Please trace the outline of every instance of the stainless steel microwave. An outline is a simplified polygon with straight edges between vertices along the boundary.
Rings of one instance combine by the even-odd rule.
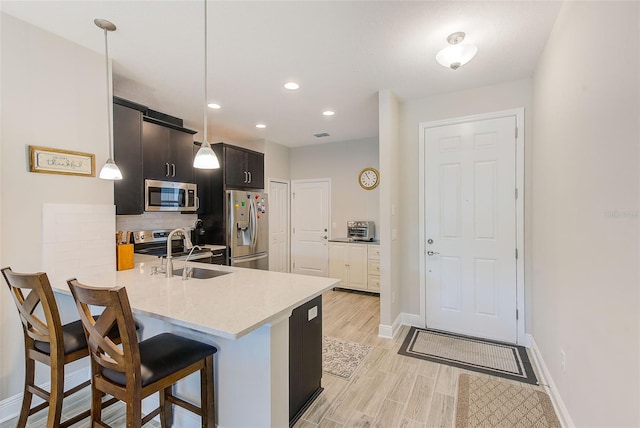
[[[197,196],[197,185],[193,183],[170,182],[155,180],[145,180],[145,211],[156,212],[193,212],[197,211],[199,203]]]

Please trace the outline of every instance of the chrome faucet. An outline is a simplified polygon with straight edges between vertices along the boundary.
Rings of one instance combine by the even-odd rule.
[[[182,234],[186,250],[193,247],[191,240],[187,231],[183,228],[177,228],[170,232],[167,238],[167,252],[166,273],[166,277],[169,278],[173,277],[172,247],[172,239],[174,234]]]

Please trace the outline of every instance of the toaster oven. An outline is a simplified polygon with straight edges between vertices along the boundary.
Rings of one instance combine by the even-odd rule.
[[[348,238],[357,241],[373,241],[374,237],[375,227],[373,221],[347,221],[347,234]]]

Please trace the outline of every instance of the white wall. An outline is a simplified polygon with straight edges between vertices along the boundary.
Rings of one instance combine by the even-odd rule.
[[[331,178],[331,205],[332,209],[331,218],[332,223],[331,232],[331,238],[346,237],[346,223],[350,220],[372,220],[379,226],[379,188],[371,190],[365,190],[360,187],[358,180],[358,173],[365,167],[373,167],[378,168],[378,138],[368,139],[308,146],[290,149],[291,172],[290,176],[291,180],[324,178]],[[386,179],[381,174],[381,181]]]
[[[0,216],[1,256],[0,267],[10,266],[17,271],[37,271],[41,269],[42,247],[42,203],[113,204],[113,184],[96,178],[30,173],[28,159],[28,145],[37,145],[92,153],[96,154],[96,169],[100,168],[107,158],[108,150],[104,56],[79,46],[4,14],[0,14],[2,59],[1,68],[1,158],[0,179],[2,204]],[[17,311],[4,283],[0,288],[0,315],[0,346],[2,357],[0,364],[0,400],[20,392],[23,379],[23,341]],[[69,233],[77,233],[72,227]]]
[[[419,217],[418,213],[419,181],[419,122],[425,122],[524,107],[525,111],[525,286],[526,324],[530,325],[531,314],[530,301],[531,288],[527,286],[527,276],[530,271],[528,235],[529,221],[526,211],[531,204],[528,190],[531,182],[530,175],[531,129],[530,131],[532,98],[531,79],[521,80],[452,93],[438,95],[424,99],[404,102],[401,106],[400,187],[400,212],[401,270],[401,284],[402,312],[414,315],[420,315],[420,291],[419,264],[421,255],[419,249]]]
[[[381,256],[380,260],[381,276],[380,311],[380,323],[379,334],[385,336],[394,336],[393,325],[401,311],[400,286],[400,249],[401,243],[398,239],[399,222],[398,224],[400,200],[400,166],[399,162],[400,140],[400,104],[396,96],[391,91],[385,90],[379,92],[379,154],[381,175],[385,177],[380,183],[380,244]]]
[[[534,317],[532,333],[561,396],[576,426],[640,427],[639,319],[639,159],[640,71],[639,67],[640,13],[638,2],[565,2],[537,67],[534,79],[534,124],[532,227],[533,266],[532,279]],[[566,371],[561,370],[560,349],[566,354]]]
[[[286,180],[290,179],[290,149],[287,147],[265,139],[265,189],[267,186],[267,180],[270,178],[274,178]]]

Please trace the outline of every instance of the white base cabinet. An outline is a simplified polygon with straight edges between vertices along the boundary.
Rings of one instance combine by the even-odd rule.
[[[379,292],[380,288],[379,283],[379,245],[346,243],[340,242],[329,242],[329,276],[341,280],[340,287],[350,289],[375,292]]]

